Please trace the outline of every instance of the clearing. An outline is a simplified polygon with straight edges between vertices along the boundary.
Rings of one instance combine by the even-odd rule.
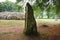
[[[40,35],[38,37],[32,36],[27,36],[23,34],[24,27],[25,25],[23,24],[25,24],[24,20],[0,20],[0,40],[60,40],[60,19],[58,19],[58,21],[53,20],[55,19],[38,19],[36,20],[37,24],[37,28]]]

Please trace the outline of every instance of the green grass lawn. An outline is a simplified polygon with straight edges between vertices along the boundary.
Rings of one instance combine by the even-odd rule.
[[[0,20],[0,26],[4,25],[5,26],[6,25],[10,26],[14,26],[24,24],[24,20]],[[60,25],[60,19],[57,20],[59,21],[55,21],[55,19],[36,19],[37,23],[38,22],[42,21],[40,22],[44,24],[47,23],[51,22],[49,23],[51,24],[56,24],[59,23]],[[55,23],[55,22],[56,22],[57,23]]]
[[[13,26],[24,24],[24,20],[0,20],[0,26],[4,25]]]

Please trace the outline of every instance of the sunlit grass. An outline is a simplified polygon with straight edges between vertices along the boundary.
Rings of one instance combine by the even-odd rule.
[[[24,20],[0,20],[0,26],[5,25],[13,26],[20,25],[24,24]]]
[[[0,26],[5,25],[13,26],[25,24],[24,21],[25,20],[0,20]],[[60,24],[60,19],[57,20],[59,21],[55,21],[55,19],[37,19],[36,18],[37,22],[45,24],[47,23],[52,24]]]
[[[36,19],[36,21],[41,23],[48,24],[48,23],[51,24],[60,24],[60,19],[57,20],[57,21],[54,19]]]

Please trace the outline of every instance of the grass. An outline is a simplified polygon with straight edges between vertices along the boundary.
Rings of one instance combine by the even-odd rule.
[[[1,25],[5,25],[14,26],[24,24],[24,20],[0,20],[0,27]],[[50,22],[50,24],[52,24],[60,23],[60,19],[57,20],[59,21],[55,21],[55,19],[35,19],[39,21],[38,22],[42,21],[40,22],[44,24]],[[55,23],[55,22],[56,22],[57,23]]]
[[[60,39],[60,19],[58,19],[58,21],[55,21],[55,19],[36,19],[37,22],[37,28],[38,28],[38,31],[40,33],[40,37],[39,38],[37,37],[37,38],[34,37],[28,37],[28,36],[26,36],[21,31],[24,27],[23,27],[23,24],[26,24],[24,23],[24,20],[0,20],[0,28],[2,28],[2,29],[0,29],[0,40],[35,40],[36,39],[36,40],[39,40],[41,38],[41,40],[53,40],[53,39],[56,39],[59,40]],[[49,27],[44,27],[42,25],[46,24],[45,25],[48,25]],[[7,25],[7,27],[5,28],[5,25]],[[18,27],[15,27],[17,25]],[[9,29],[7,29],[8,27]],[[8,25],[10,25],[8,26]],[[3,25],[4,25],[4,26]],[[21,25],[21,26],[20,26]],[[3,27],[2,26],[3,26]],[[10,27],[9,27],[10,26]],[[55,27],[54,26],[55,26]],[[7,30],[6,30],[7,29]]]
[[[53,35],[51,34],[56,35],[60,35],[60,30],[59,32],[60,28],[60,19],[57,20],[57,21],[54,19],[37,19],[37,24],[39,28],[39,31],[41,35],[51,35],[49,34]],[[47,25],[49,27],[44,27],[41,25]]]
[[[14,26],[24,24],[24,20],[0,20],[0,26],[5,25],[3,26],[7,25],[10,26]]]
[[[38,20],[40,22],[41,21],[43,23],[47,22],[55,24],[53,23],[55,22],[60,23],[60,19],[59,18],[56,22],[55,19],[35,19]]]

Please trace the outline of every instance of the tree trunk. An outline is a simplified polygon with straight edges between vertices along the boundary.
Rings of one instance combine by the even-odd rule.
[[[25,9],[25,28],[24,33],[27,35],[37,35],[37,28],[35,19],[33,13],[34,13],[32,8],[30,4],[28,3],[27,2]]]

